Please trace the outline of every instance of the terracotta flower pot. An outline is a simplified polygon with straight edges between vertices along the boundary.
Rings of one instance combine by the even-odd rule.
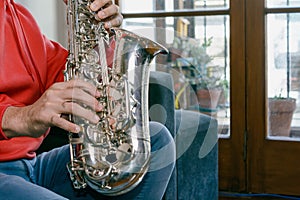
[[[296,99],[292,98],[281,99],[275,98],[269,98],[269,132],[270,136],[284,136],[289,137],[290,135],[291,123],[294,111],[295,111],[296,107]]]
[[[213,115],[216,113],[217,109],[218,102],[220,97],[221,91],[220,89],[198,89],[197,92],[197,96],[200,109],[200,111],[202,111],[207,114]]]

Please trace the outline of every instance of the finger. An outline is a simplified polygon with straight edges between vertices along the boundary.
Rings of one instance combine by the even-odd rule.
[[[63,101],[62,103],[70,101],[76,102],[80,104],[83,104],[89,107],[93,110],[97,111],[101,111],[102,109],[102,107],[99,103],[95,96],[91,95],[83,90],[78,88],[73,88],[75,89],[71,89],[65,90],[62,97]]]
[[[119,7],[117,5],[113,4],[111,5],[110,5],[107,7],[103,9],[98,12],[97,11],[97,16],[100,20],[104,20],[117,15],[119,14]]]
[[[51,118],[51,122],[53,125],[63,129],[67,131],[75,133],[79,133],[80,129],[80,126],[73,123],[57,115],[56,115]]]
[[[94,0],[90,6],[90,9],[93,11],[97,11],[101,8],[105,7],[107,5],[111,5],[114,3],[110,0]]]
[[[79,80],[75,80],[69,81],[67,87],[72,88],[78,88],[83,90],[91,95],[96,96],[94,97],[98,97],[100,96],[100,92],[97,90],[96,86],[95,86],[90,83],[89,82],[78,79]]]
[[[94,97],[99,97],[100,95],[100,93],[95,86],[85,81],[81,80],[77,79],[79,80],[69,80],[71,81],[57,83],[52,86],[52,89],[57,90],[65,90],[77,88],[81,89],[85,91],[91,95],[96,96]]]
[[[81,118],[83,118],[94,124],[98,123],[100,119],[96,113],[88,109],[84,108],[78,104],[73,102],[65,102],[63,105],[62,113],[68,114],[72,114]]]
[[[123,16],[120,14],[116,16],[115,17],[108,21],[106,21],[104,25],[106,29],[109,29],[113,27],[117,27],[121,26],[123,20]]]

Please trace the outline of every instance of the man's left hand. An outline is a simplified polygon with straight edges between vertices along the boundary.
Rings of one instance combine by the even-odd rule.
[[[97,19],[102,21],[105,23],[104,25],[106,29],[109,29],[113,27],[118,27],[122,24],[123,20],[123,16],[121,14],[119,10],[119,6],[115,5],[112,0],[95,0],[91,3],[90,8],[91,10],[95,12],[96,12],[96,17]],[[67,3],[67,0],[64,0],[65,3]]]

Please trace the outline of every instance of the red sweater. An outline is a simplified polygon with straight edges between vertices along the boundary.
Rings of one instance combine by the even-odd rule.
[[[63,81],[63,71],[68,52],[58,44],[45,38],[31,14],[25,8],[11,0],[0,0],[0,90],[0,161],[7,161],[22,158],[34,158],[36,150],[40,145],[47,133],[45,133],[41,138],[19,137],[8,139],[2,129],[2,122],[3,114],[8,106],[25,106],[34,103],[46,89],[50,87],[54,82]]]

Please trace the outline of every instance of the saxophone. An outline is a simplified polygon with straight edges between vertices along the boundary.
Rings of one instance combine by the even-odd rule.
[[[115,28],[109,33],[105,30],[103,22],[95,20],[95,13],[89,10],[90,0],[69,0],[67,5],[68,43],[69,55],[64,73],[66,81],[73,79],[81,79],[95,85],[102,94],[97,100],[103,105],[103,110],[97,113],[101,120],[95,125],[86,120],[77,116],[69,115],[69,120],[79,125],[81,129],[80,134],[69,133],[70,155],[71,159],[67,166],[74,188],[79,189],[89,186],[101,194],[112,196],[123,194],[135,188],[141,181],[148,169],[151,151],[150,146],[150,140],[148,112],[148,98],[149,66],[154,57],[158,54],[168,52],[164,47],[150,40],[123,29]]]

